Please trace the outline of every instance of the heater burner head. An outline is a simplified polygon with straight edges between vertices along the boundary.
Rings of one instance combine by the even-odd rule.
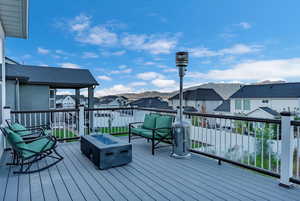
[[[176,66],[181,67],[186,67],[188,64],[188,52],[177,52],[176,55]]]

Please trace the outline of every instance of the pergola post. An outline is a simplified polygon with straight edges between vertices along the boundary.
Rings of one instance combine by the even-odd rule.
[[[89,87],[88,90],[88,108],[93,108],[94,106],[94,87]],[[93,129],[93,111],[90,111],[89,114],[89,127],[92,131]]]
[[[78,88],[76,89],[75,90],[75,108],[78,108],[80,104],[80,89]]]

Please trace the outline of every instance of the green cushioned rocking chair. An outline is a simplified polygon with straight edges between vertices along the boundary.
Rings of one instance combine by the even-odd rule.
[[[129,143],[131,142],[132,138],[132,136],[137,136],[145,138],[149,141],[150,139],[152,143],[152,155],[154,155],[154,153],[155,149],[159,148],[158,145],[160,142],[167,141],[172,139],[172,124],[174,120],[174,116],[168,115],[162,115],[153,113],[151,114],[146,114],[144,120],[144,122],[134,122],[129,124],[129,140],[128,138]]]
[[[57,145],[57,141],[55,137],[50,135],[32,139],[29,141],[24,140],[20,135],[13,131],[8,128],[0,128],[2,132],[11,146],[16,156],[16,159],[14,156],[12,165],[19,165],[21,166],[19,171],[14,171],[15,174],[24,174],[37,172],[48,168],[54,165],[63,159],[63,158],[56,150]],[[30,170],[32,164],[46,157],[57,159],[53,163],[41,168],[33,170]],[[28,166],[24,169],[24,166]]]
[[[34,139],[35,138],[40,137],[44,135],[48,135],[52,133],[51,132],[49,125],[41,125],[26,127],[21,124],[18,122],[17,121],[13,123],[9,120],[6,120],[7,125],[9,129],[20,135],[24,140]]]

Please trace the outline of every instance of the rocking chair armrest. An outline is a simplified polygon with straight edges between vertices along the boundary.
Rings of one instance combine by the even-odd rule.
[[[37,128],[29,128],[22,130],[17,130],[11,129],[15,132],[19,132],[30,131],[43,130],[43,128],[39,127],[35,127]]]
[[[50,124],[42,124],[44,125],[30,126],[26,126],[27,129],[49,129],[50,128]]]
[[[38,137],[34,139],[27,140],[23,140],[23,142],[19,142],[15,144],[19,144],[25,142],[25,143],[28,142],[33,142],[38,140],[47,138],[51,140],[53,140],[52,137],[53,136],[42,136]]]

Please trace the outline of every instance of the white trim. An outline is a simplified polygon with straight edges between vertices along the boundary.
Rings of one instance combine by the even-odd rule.
[[[1,76],[2,74],[1,87],[1,100],[2,100],[1,104],[1,108],[2,110],[3,111],[3,109],[6,105],[6,70],[5,53],[5,34],[1,21],[0,26],[0,45],[1,63],[2,69]],[[4,115],[2,111],[2,120],[3,122],[4,120]]]

